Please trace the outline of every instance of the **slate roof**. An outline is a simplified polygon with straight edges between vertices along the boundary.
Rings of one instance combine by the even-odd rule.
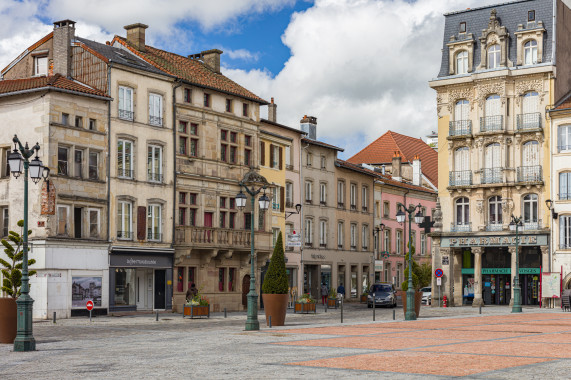
[[[98,96],[110,99],[105,93],[74,80],[68,79],[58,74],[57,75],[8,80],[0,80],[0,95],[6,95],[17,92],[28,91],[53,90],[59,89],[78,93]]]
[[[355,164],[363,163],[372,165],[391,164],[393,156],[395,151],[399,151],[402,157],[402,162],[412,162],[415,155],[418,154],[421,160],[421,165],[422,173],[431,181],[434,186],[438,186],[438,155],[436,151],[419,138],[415,138],[397,133],[392,131],[388,131],[352,157],[346,161]]]
[[[344,151],[344,149],[336,146],[332,145],[319,141],[303,137],[302,140],[302,142],[311,144],[327,148],[336,150],[342,152]]]
[[[552,59],[553,6],[553,0],[521,0],[454,12],[445,14],[445,24],[442,51],[442,64],[437,78],[450,76],[449,71],[449,49],[447,45],[452,35],[456,36],[457,40],[465,37],[459,34],[459,27],[461,22],[466,22],[466,36],[472,32],[474,40],[474,56],[473,63],[474,73],[481,60],[480,54],[481,46],[479,39],[482,34],[482,30],[487,28],[491,10],[496,9],[498,18],[501,26],[505,26],[510,38],[508,44],[509,58],[514,65],[517,63],[516,54],[517,47],[515,34],[518,24],[522,24],[526,29],[528,11],[534,10],[536,23],[541,20],[546,31],[543,36],[543,49],[542,64],[551,63]]]
[[[571,92],[569,92],[558,101],[555,104],[554,108],[548,111],[549,112],[553,112],[562,110],[566,110],[571,108]]]
[[[159,49],[146,45],[144,52],[138,50],[131,46],[124,37],[115,36],[111,44],[118,42],[135,54],[141,57],[162,71],[180,78],[192,84],[239,96],[259,103],[264,105],[269,103],[268,102],[221,74],[216,73],[198,59],[193,59]]]

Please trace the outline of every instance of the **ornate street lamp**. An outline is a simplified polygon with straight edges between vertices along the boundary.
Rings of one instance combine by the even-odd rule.
[[[24,147],[15,134],[13,141],[15,146],[14,151],[9,154],[8,160],[12,174],[17,178],[24,172],[24,190],[23,245],[21,290],[20,295],[17,300],[17,333],[14,343],[14,351],[18,352],[27,351],[34,351],[36,346],[32,328],[33,300],[29,294],[28,247],[28,174],[34,183],[38,183],[42,177],[46,180],[49,173],[49,169],[44,167],[37,154],[40,148],[38,143],[30,149],[27,142]],[[36,156],[31,162],[29,160],[35,152]]]
[[[406,298],[407,310],[405,316],[405,320],[416,320],[415,305],[415,292],[413,288],[412,265],[413,261],[412,254],[412,231],[411,226],[413,215],[414,217],[415,223],[419,224],[424,221],[424,217],[422,213],[422,205],[418,204],[417,206],[411,205],[407,208],[402,204],[398,203],[398,210],[396,216],[397,222],[401,223],[405,222],[406,217],[406,213],[408,213],[409,229],[409,262],[408,267],[409,271],[408,282],[408,288],[406,294]],[[413,214],[417,211],[416,215]]]
[[[259,206],[260,212],[265,212],[269,207],[270,200],[265,193],[265,190],[269,185],[266,178],[253,170],[250,170],[239,183],[241,188],[240,192],[236,197],[236,205],[240,210],[244,210],[246,203],[246,196],[242,191],[242,187],[251,197],[251,213],[250,217],[251,237],[251,241],[250,260],[251,264],[250,285],[250,290],[247,296],[247,319],[245,329],[246,331],[259,330],[258,311],[257,305],[258,299],[255,283],[255,243],[254,230],[255,198],[263,189],[264,193],[259,200]]]
[[[515,242],[516,262],[516,266],[515,275],[513,281],[514,300],[512,308],[512,313],[522,313],[521,300],[521,290],[519,280],[519,254],[518,250],[519,238],[518,234],[520,226],[523,228],[522,217],[514,217],[512,214],[511,220],[509,227],[511,231],[515,231]]]

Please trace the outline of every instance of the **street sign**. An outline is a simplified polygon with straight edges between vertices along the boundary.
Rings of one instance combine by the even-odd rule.
[[[87,300],[86,306],[87,310],[91,311],[92,310],[94,306],[93,301],[89,300],[88,302]]]
[[[449,256],[442,256],[442,265],[449,265]]]
[[[385,251],[381,252],[382,256],[384,259],[388,259],[389,257],[389,253],[388,251]]]
[[[286,234],[286,247],[301,247],[301,238],[300,234],[296,234],[294,230],[294,233],[290,234]]]
[[[441,286],[442,278],[440,277],[438,277],[436,278],[437,282],[437,286]]]
[[[437,278],[439,278],[443,276],[443,270],[439,268],[437,269],[436,269],[434,273]]]

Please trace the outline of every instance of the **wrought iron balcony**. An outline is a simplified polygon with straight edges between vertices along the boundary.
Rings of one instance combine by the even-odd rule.
[[[503,224],[501,223],[491,223],[487,225],[486,228],[487,231],[502,231],[503,229]]]
[[[134,174],[134,172],[135,171],[121,168],[118,168],[118,177],[121,178],[125,178],[132,179]]]
[[[502,131],[504,130],[503,123],[503,116],[501,115],[498,115],[494,116],[480,117],[480,132],[493,132]]]
[[[251,234],[250,230],[207,227],[185,226],[177,226],[175,229],[175,244],[191,246],[194,248],[243,248],[249,250],[251,243]],[[255,244],[257,249],[270,249],[272,242],[272,233],[263,231],[256,231],[255,236]]]
[[[472,133],[472,121],[470,120],[460,120],[458,121],[450,121],[449,124],[449,136],[460,136],[471,135]]]
[[[502,183],[503,181],[503,169],[505,168],[501,168],[497,167],[499,168],[486,168],[482,169],[481,178],[481,183],[483,184]]]
[[[540,218],[539,220],[535,221],[524,221],[523,224],[523,229],[527,231],[530,230],[538,230],[542,228],[542,222]]]
[[[538,182],[542,181],[542,169],[540,165],[534,166],[522,166],[517,168],[517,182]]]
[[[541,119],[541,115],[540,111],[535,113],[531,113],[521,114],[517,115],[517,131],[533,130],[542,129]]]
[[[156,126],[162,126],[163,124],[163,118],[161,117],[153,116],[149,116],[149,124]]]
[[[472,171],[468,170],[464,171],[453,171],[449,172],[449,186],[467,186],[472,185]]]
[[[453,232],[469,232],[472,230],[471,225],[471,223],[451,223],[450,231]]]
[[[160,233],[154,233],[151,231],[147,231],[147,240],[150,241],[160,242],[162,239],[162,234]]]
[[[118,115],[120,119],[132,121],[134,116],[134,113],[131,111],[119,109],[118,111]]]

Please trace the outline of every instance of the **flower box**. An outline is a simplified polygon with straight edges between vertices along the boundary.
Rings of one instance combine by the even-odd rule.
[[[336,298],[328,298],[327,301],[327,307],[329,308],[333,308],[337,309],[339,305],[339,300]]]
[[[210,314],[210,305],[201,306],[197,305],[184,305],[183,308],[183,318],[188,315],[191,319],[195,317],[205,317],[209,318]]]
[[[367,303],[368,298],[368,294],[362,294],[360,297],[360,302],[363,303]]]
[[[294,313],[316,313],[316,303],[302,303],[296,302],[294,308]]]

